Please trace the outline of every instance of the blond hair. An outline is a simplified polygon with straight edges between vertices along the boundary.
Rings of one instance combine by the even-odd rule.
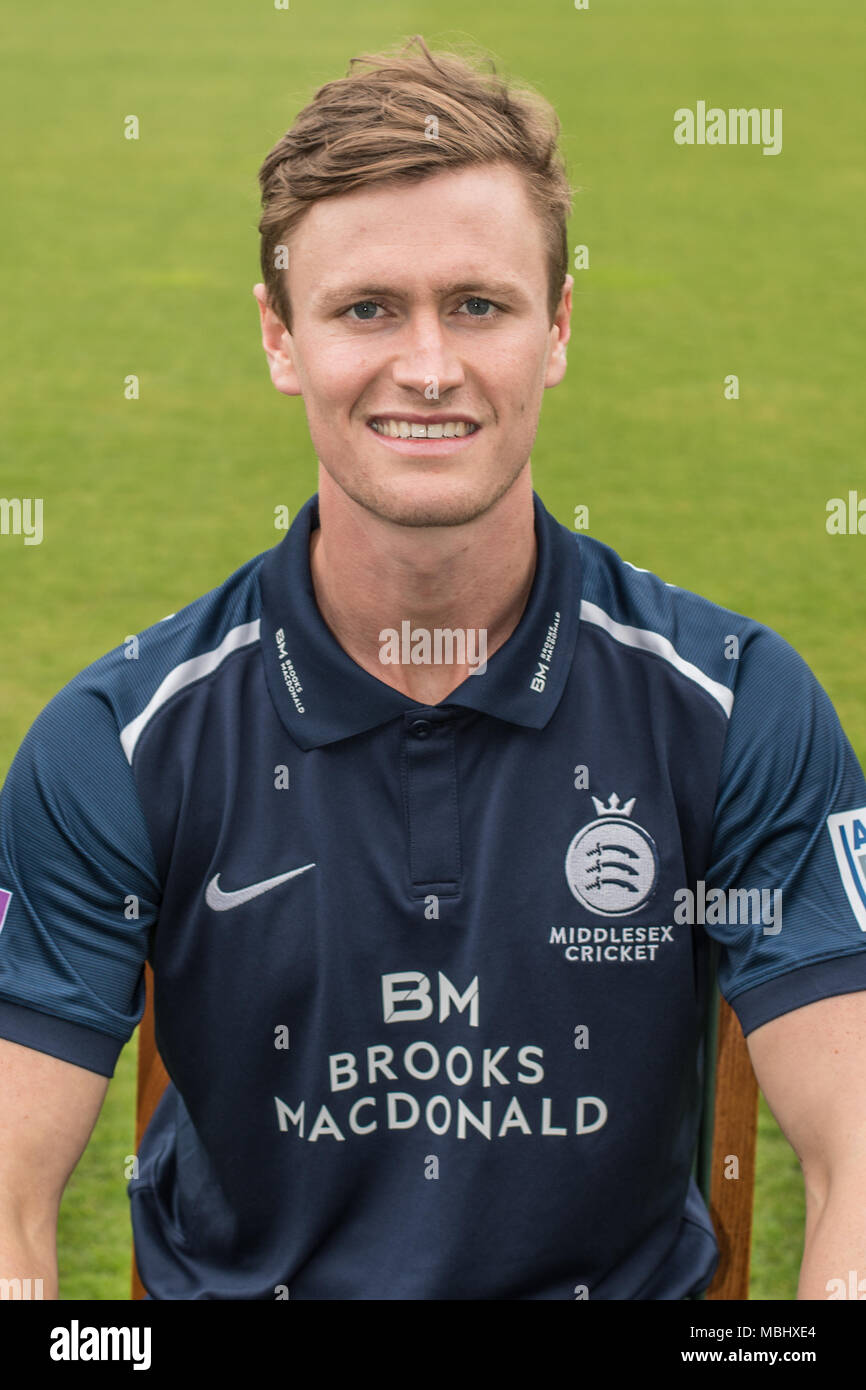
[[[543,229],[547,257],[549,318],[553,321],[568,268],[567,219],[571,209],[571,191],[557,143],[560,125],[552,106],[534,90],[505,81],[494,70],[487,72],[452,51],[431,52],[418,34],[397,50],[352,58],[347,76],[323,85],[268,154],[259,171],[263,213],[259,222],[261,267],[269,305],[290,331],[291,311],[283,270],[278,266],[277,248],[285,244],[313,202],[382,183],[416,181],[444,171],[504,161],[520,171]]]

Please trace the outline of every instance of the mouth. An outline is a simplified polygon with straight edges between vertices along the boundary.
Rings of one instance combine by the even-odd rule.
[[[477,423],[468,419],[458,417],[420,420],[412,417],[373,417],[367,422],[372,430],[381,436],[392,439],[433,440],[462,438],[478,432],[480,427]]]
[[[367,421],[367,426],[382,447],[391,452],[413,460],[426,460],[433,464],[447,460],[453,455],[473,448],[475,439],[483,430],[476,421],[454,415],[446,416],[440,414],[423,416],[374,416]]]

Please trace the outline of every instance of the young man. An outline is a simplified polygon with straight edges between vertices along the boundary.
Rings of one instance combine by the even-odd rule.
[[[569,199],[550,108],[454,57],[417,48],[364,62],[321,90],[263,164],[262,284],[255,287],[271,379],[281,393],[302,396],[319,464],[318,486],[280,545],[248,562],[218,589],[141,634],[135,663],[117,649],[88,668],[50,702],[22,743],[0,800],[0,1206],[0,1274],[37,1271],[54,1285],[54,1228],[61,1191],[90,1134],[119,1051],[141,1017],[143,962],[154,965],[157,1041],[171,1080],[147,1131],[130,1191],[139,1272],[153,1299],[680,1299],[707,1287],[719,1258],[711,1224],[691,1176],[701,1097],[700,1037],[719,945],[721,988],[741,1019],[759,1081],[804,1168],[808,1209],[800,1297],[823,1299],[829,1279],[866,1265],[861,1193],[866,1164],[866,889],[866,784],[827,698],[800,658],[771,630],[628,566],[604,545],[557,524],[531,486],[530,457],[544,389],[563,380],[571,301],[565,228]]]

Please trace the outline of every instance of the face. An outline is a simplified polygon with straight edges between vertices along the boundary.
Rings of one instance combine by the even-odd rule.
[[[317,459],[339,491],[378,517],[406,526],[460,525],[484,513],[512,486],[529,462],[544,390],[563,379],[570,318],[572,277],[568,277],[553,326],[549,322],[547,264],[542,228],[518,171],[504,164],[443,172],[414,184],[378,186],[314,203],[291,237],[286,275],[293,322],[291,335],[266,306],[264,285],[255,286],[273,386],[287,395],[302,395]]]

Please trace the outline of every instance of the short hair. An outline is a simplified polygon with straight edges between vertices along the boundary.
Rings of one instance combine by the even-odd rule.
[[[276,255],[314,202],[380,184],[418,181],[441,172],[506,161],[523,175],[531,203],[540,218],[547,253],[549,318],[553,322],[568,268],[567,224],[572,194],[558,142],[560,123],[551,105],[532,88],[510,82],[497,75],[491,58],[489,72],[453,51],[431,52],[419,34],[395,50],[352,58],[346,77],[322,85],[266,157],[259,171],[263,211],[259,222],[261,267],[269,306],[291,332],[291,307],[285,280]]]

